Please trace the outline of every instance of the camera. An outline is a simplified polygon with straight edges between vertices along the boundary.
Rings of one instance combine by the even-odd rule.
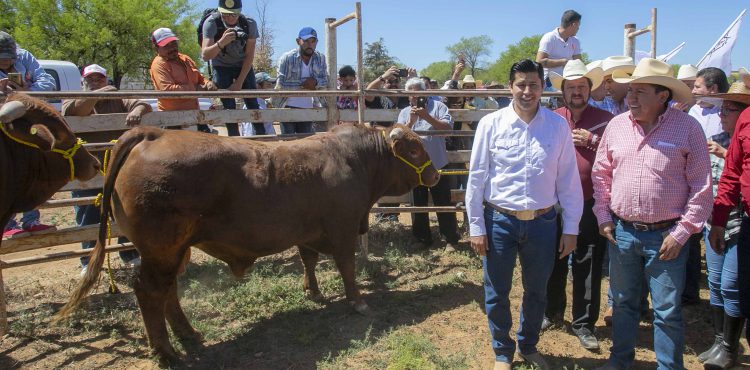
[[[19,73],[11,72],[7,74],[8,79],[13,82],[17,85],[21,86],[22,85],[22,81],[21,74]]]
[[[417,98],[417,105],[416,103],[417,108],[425,108],[426,106],[427,98],[423,96],[421,96]]]
[[[228,29],[232,30],[236,35],[236,39],[239,40],[244,41],[248,40],[249,36],[246,32],[243,31],[241,27],[237,26]]]
[[[402,68],[398,70],[398,76],[401,77],[407,77],[408,75],[408,69],[406,68]]]

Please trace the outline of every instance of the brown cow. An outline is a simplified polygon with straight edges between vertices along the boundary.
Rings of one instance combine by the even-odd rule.
[[[177,294],[176,277],[189,258],[189,248],[193,246],[227,263],[234,275],[240,277],[257,258],[281,252],[293,246],[298,245],[304,268],[304,290],[313,295],[320,295],[314,272],[319,253],[331,254],[343,278],[347,299],[359,313],[368,310],[355,284],[355,251],[358,235],[367,231],[370,207],[382,196],[404,194],[421,183],[431,186],[437,183],[439,176],[416,134],[402,124],[385,131],[359,126],[342,125],[327,133],[289,142],[261,142],[238,138],[229,138],[190,132],[141,127],[125,133],[116,143],[105,181],[102,215],[112,215],[122,231],[136,246],[142,259],[134,289],[143,318],[150,346],[162,361],[170,362],[178,358],[168,338],[165,317],[179,339],[195,340],[199,338],[181,309]],[[58,317],[66,317],[88,293],[101,270],[106,230],[103,223],[87,274]]]
[[[100,162],[81,146],[72,131],[63,118],[52,106],[40,100],[18,93],[11,93],[0,109],[0,191],[0,225],[4,226],[15,213],[31,210],[43,203],[68,182],[72,180],[71,176],[82,181],[90,180],[99,172]]]

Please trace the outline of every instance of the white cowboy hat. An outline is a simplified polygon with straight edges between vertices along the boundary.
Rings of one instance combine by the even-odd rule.
[[[684,102],[691,101],[693,97],[690,88],[684,83],[673,76],[673,71],[670,65],[664,62],[651,58],[643,58],[635,68],[631,75],[623,70],[614,70],[612,77],[615,82],[623,84],[634,83],[642,83],[659,85],[667,88],[672,91],[673,100],[680,102]]]
[[[677,75],[677,79],[682,80],[696,80],[699,69],[691,64],[687,64],[685,65],[681,65],[678,71]]]
[[[724,100],[736,102],[747,105],[750,105],[750,89],[742,82],[739,81],[732,84],[728,89],[727,93],[723,93],[711,95],[711,97],[718,98]]]
[[[595,60],[597,61],[593,61],[585,65],[588,70],[591,70],[595,68],[601,68],[602,66],[602,60]]]
[[[612,75],[615,70],[621,70],[630,73],[635,69],[635,66],[632,58],[627,56],[610,56],[603,60],[601,67],[603,71],[603,76]]]
[[[477,83],[473,75],[467,74],[469,75],[465,75],[461,82],[461,86],[462,86],[468,83],[469,84],[474,84],[476,87]]]
[[[549,72],[548,76],[553,87],[558,90],[562,90],[562,84],[563,80],[575,80],[581,78],[587,78],[592,82],[591,90],[595,90],[601,83],[603,77],[601,68],[588,69],[581,60],[574,59],[567,62],[564,68],[562,76],[552,71]]]

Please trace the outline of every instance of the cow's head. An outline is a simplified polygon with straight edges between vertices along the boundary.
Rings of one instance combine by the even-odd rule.
[[[61,115],[48,104],[38,99],[22,94],[14,93],[7,96],[6,102],[0,108],[0,124],[4,133],[0,133],[20,145],[34,146],[45,152],[51,152],[73,166],[75,178],[84,181],[90,180],[99,172],[100,162],[84,148],[75,136]]]
[[[396,124],[386,131],[390,147],[400,166],[402,166],[405,177],[409,179],[410,188],[422,185],[430,187],[435,185],[439,180],[440,176],[437,170],[432,164],[428,154],[424,148],[423,144],[419,136],[406,126],[401,124]]]

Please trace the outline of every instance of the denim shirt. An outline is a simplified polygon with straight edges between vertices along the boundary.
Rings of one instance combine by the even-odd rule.
[[[31,91],[54,91],[56,88],[56,82],[53,77],[44,70],[33,55],[25,49],[17,48],[17,55],[14,67],[17,73],[21,75],[25,85]],[[0,71],[0,78],[2,79],[7,78],[7,73]]]
[[[281,90],[299,90],[302,85],[302,66],[303,62],[300,56],[298,48],[289,51],[280,57],[277,69],[278,73],[277,80],[276,89]],[[328,81],[326,60],[324,55],[317,51],[315,51],[312,56],[309,63],[311,77],[317,79],[317,87],[323,89],[327,88]],[[273,103],[274,107],[281,108],[286,105],[287,98],[274,98]]]

